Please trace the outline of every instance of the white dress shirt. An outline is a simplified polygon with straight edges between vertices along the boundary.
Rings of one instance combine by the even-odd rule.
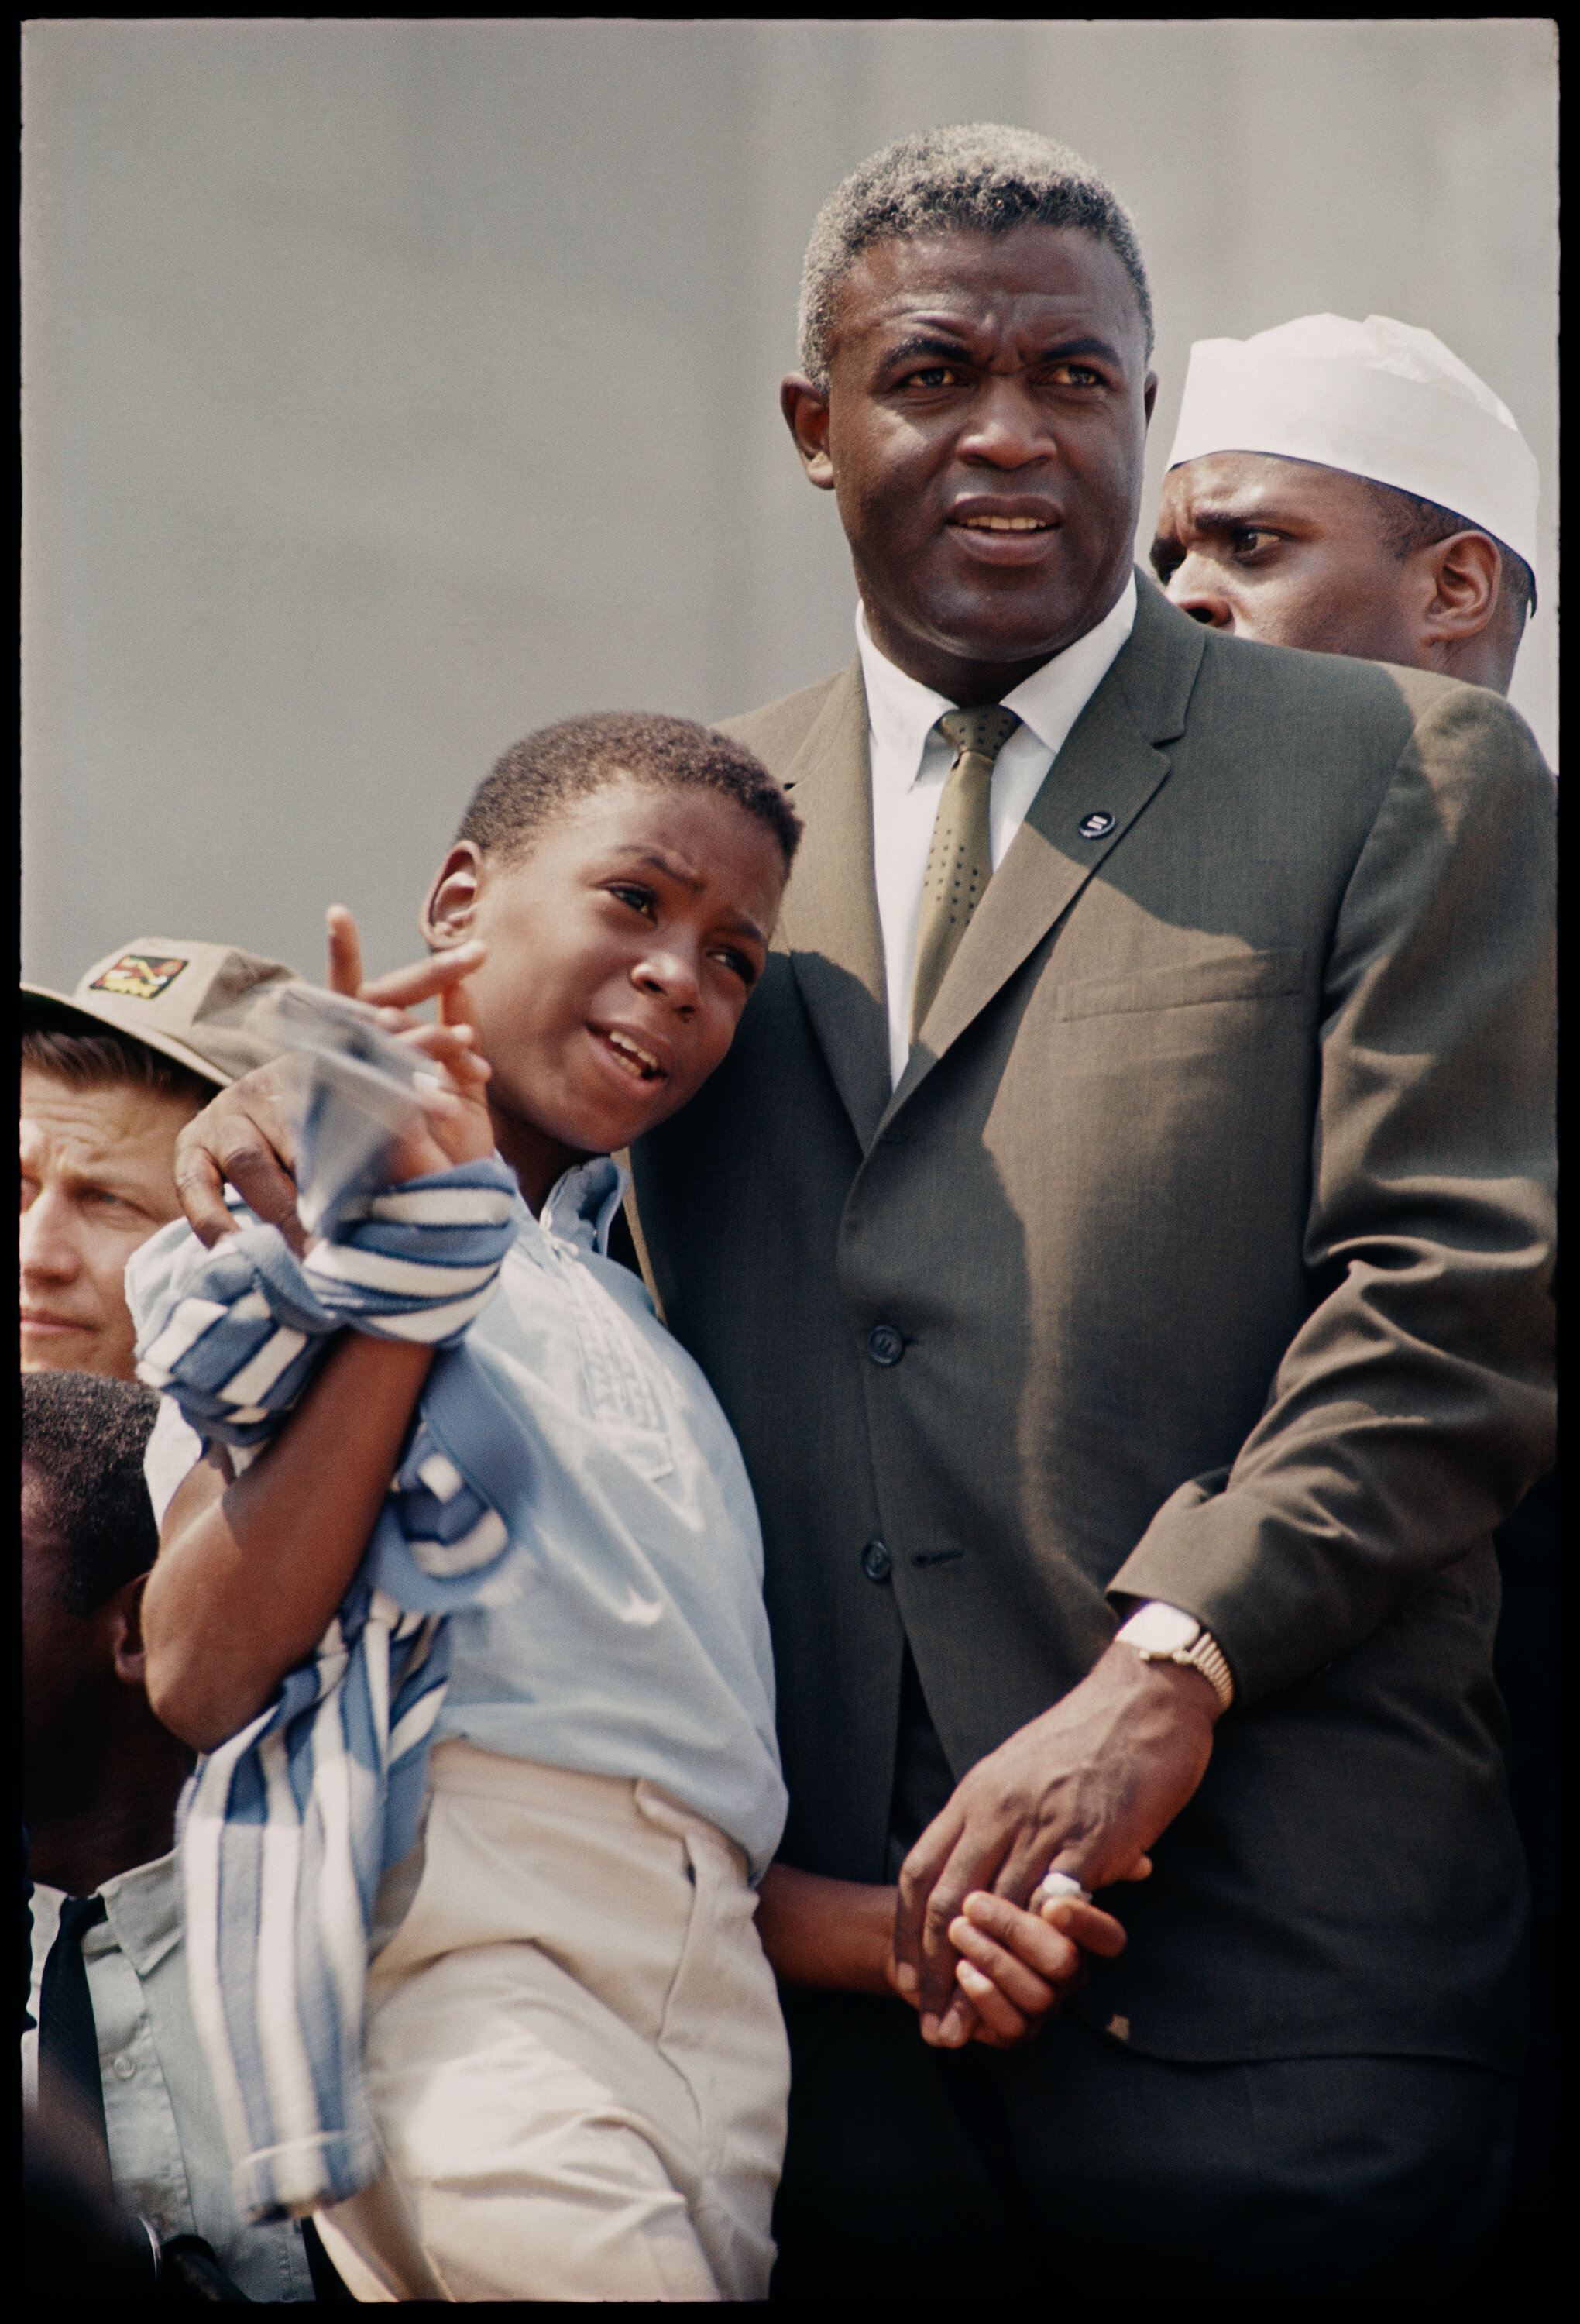
[[[217,2102],[189,2007],[176,1856],[172,1853],[109,1878],[99,1888],[108,1917],[83,1935],[82,1950],[99,2051],[111,2172],[115,2194],[125,2210],[149,2218],[162,2239],[196,2233],[209,2244],[221,2265],[250,2300],[259,2302],[310,2301],[316,2297],[299,2224],[294,2220],[250,2227],[238,2214]],[[58,1932],[63,1893],[39,1881],[31,1898],[32,1987],[29,2011],[35,2026],[21,2035],[23,2101],[36,2102],[38,2022],[43,1967]]]
[[[920,901],[933,825],[954,750],[934,729],[940,716],[958,706],[902,672],[873,644],[859,603],[855,623],[868,713],[877,899],[886,960],[892,1084],[897,1086],[910,1054],[909,1030]],[[1117,602],[1103,621],[1005,696],[1003,705],[1024,723],[1003,745],[995,766],[989,798],[990,862],[997,871],[1073,725],[1131,632],[1135,614],[1136,586],[1133,571]]]

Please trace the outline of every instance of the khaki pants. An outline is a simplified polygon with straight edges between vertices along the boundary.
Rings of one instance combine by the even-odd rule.
[[[772,1974],[760,1950],[741,1851],[653,1785],[519,1762],[450,1739],[434,1749],[422,1871],[409,1912],[372,1968],[366,2050],[368,2092],[389,2164],[379,2184],[317,2218],[326,2248],[359,2299],[699,2300],[765,2298],[774,2255],[769,2222],[785,2138],[789,2058]]]

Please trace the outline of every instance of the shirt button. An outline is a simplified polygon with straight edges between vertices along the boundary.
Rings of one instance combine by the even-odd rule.
[[[875,1583],[882,1583],[889,1578],[892,1566],[892,1558],[886,1544],[880,1539],[874,1538],[866,1544],[861,1553],[862,1570],[869,1580]]]
[[[902,1333],[892,1324],[881,1323],[872,1327],[868,1335],[866,1344],[870,1360],[880,1367],[888,1368],[897,1364],[902,1359],[905,1344]]]
[[[116,2078],[124,2081],[133,2078],[136,2070],[135,2061],[126,2053],[123,2052],[115,2056],[113,2061],[113,2070]]]

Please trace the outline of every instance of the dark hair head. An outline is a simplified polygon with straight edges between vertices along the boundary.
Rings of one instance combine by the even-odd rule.
[[[23,1454],[43,1481],[51,1514],[69,1546],[69,1563],[60,1583],[60,1598],[69,1612],[85,1619],[126,1582],[151,1569],[158,1551],[158,1534],[142,1463],[160,1406],[156,1392],[137,1383],[78,1372],[39,1371],[21,1376]]]
[[[21,1063],[23,1067],[44,1074],[77,1090],[124,1082],[159,1093],[189,1100],[195,1111],[207,1104],[215,1096],[215,1085],[134,1038],[109,1028],[88,1034],[44,1026],[26,1026],[21,1035]]]
[[[900,139],[866,160],[833,190],[817,215],[804,257],[798,312],[798,343],[803,371],[821,393],[827,394],[831,336],[840,287],[862,251],[877,243],[944,230],[997,235],[1028,222],[1084,231],[1109,244],[1132,281],[1150,359],[1155,336],[1150,290],[1134,223],[1116,192],[1072,150],[1034,132],[999,124],[979,124],[936,128]]]
[[[473,794],[455,836],[505,862],[526,853],[545,825],[611,781],[623,778],[654,788],[689,787],[721,793],[773,833],[788,869],[799,840],[802,825],[783,788],[751,752],[714,730],[688,720],[652,713],[609,713],[574,717],[539,730],[507,749]]]
[[[1485,532],[1498,549],[1500,562],[1498,598],[1493,619],[1506,656],[1505,684],[1511,673],[1526,622],[1535,606],[1535,577],[1527,563],[1483,525],[1447,508],[1395,487],[1370,481],[1369,489],[1382,536],[1391,553],[1401,562],[1418,549],[1468,530]]]

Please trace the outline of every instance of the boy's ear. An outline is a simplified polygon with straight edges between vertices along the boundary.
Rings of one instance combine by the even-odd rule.
[[[148,1575],[144,1574],[124,1585],[110,1602],[113,1610],[112,1635],[113,1665],[115,1676],[122,1683],[140,1688],[145,1683],[145,1653],[141,1627],[142,1600]]]
[[[461,841],[452,846],[439,868],[419,915],[419,929],[426,943],[435,949],[447,949],[467,940],[473,933],[477,906],[489,872],[486,861],[475,842]]]

